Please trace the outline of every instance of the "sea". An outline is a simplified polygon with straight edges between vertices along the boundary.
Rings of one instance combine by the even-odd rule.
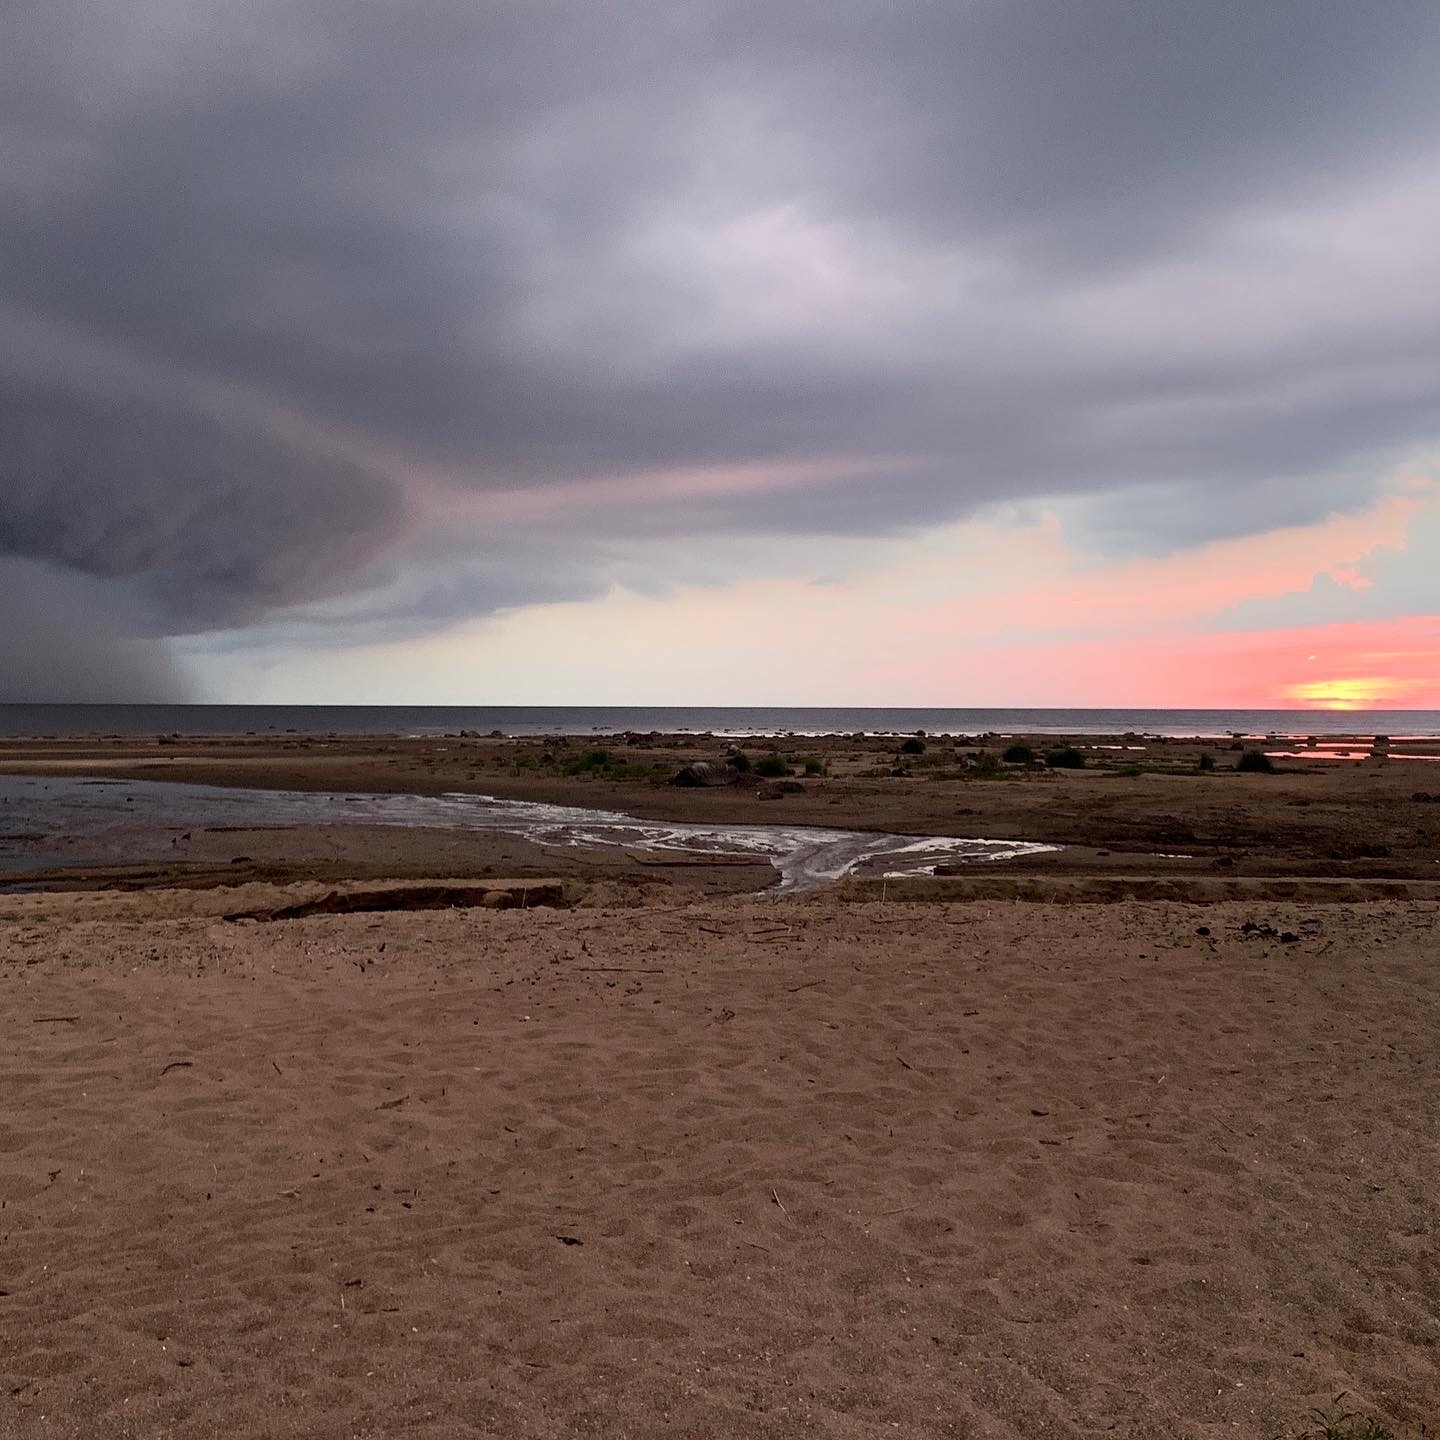
[[[520,737],[553,734],[688,733],[720,736],[866,734],[1134,734],[1171,737],[1387,735],[1397,738],[1440,737],[1440,710],[1252,710],[1188,709],[572,706],[361,706],[113,704],[0,704],[0,737],[270,734],[311,734],[433,736],[467,731]]]

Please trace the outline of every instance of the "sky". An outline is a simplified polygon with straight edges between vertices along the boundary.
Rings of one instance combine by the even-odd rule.
[[[1440,40],[1433,0],[870,0],[403,0],[8,0],[0,90],[0,700],[1440,708]]]

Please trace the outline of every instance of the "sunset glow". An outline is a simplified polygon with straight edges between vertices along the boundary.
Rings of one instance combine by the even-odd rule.
[[[1419,682],[1409,682],[1387,677],[1362,677],[1358,678],[1343,678],[1292,685],[1282,693],[1299,707],[1341,711],[1379,709],[1401,706],[1420,688]]]
[[[767,574],[727,584],[697,582],[649,591],[619,585],[599,599],[529,607],[402,646],[358,647],[296,669],[282,656],[230,654],[218,683],[243,681],[246,694],[280,698],[301,688],[346,702],[364,695],[376,674],[390,675],[405,695],[441,703],[462,700],[455,678],[479,673],[519,703],[572,703],[578,694],[617,705],[638,697],[649,703],[764,704],[776,694],[802,694],[817,704],[856,705],[883,694],[892,704],[1282,708],[1346,711],[1393,707],[1440,708],[1440,617],[1427,615],[1237,628],[1244,605],[1260,601],[1290,612],[1317,582],[1341,574],[1333,593],[1343,605],[1384,592],[1393,563],[1406,557],[1414,531],[1440,520],[1440,494],[1413,476],[1363,512],[1157,558],[1097,560],[1072,544],[1055,512],[1019,524],[994,520],[954,526],[869,552],[884,561],[825,579]],[[535,676],[536,654],[565,655],[566,666]],[[714,550],[694,552],[692,569],[726,563]],[[792,545],[782,558],[792,566],[807,554]],[[756,644],[760,636],[780,636],[782,644]]]

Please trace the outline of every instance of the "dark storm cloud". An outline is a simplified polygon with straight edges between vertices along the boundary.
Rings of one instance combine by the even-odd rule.
[[[1362,453],[1401,448],[1440,429],[1440,281],[1404,236],[1440,219],[1431,202],[1440,151],[1440,32],[1429,0],[1175,4],[1167,0],[789,4],[293,0],[96,7],[76,0],[11,0],[0,65],[0,551],[128,586],[167,632],[226,625],[356,591],[443,550],[451,572],[400,585],[411,604],[447,615],[604,585],[604,538],[710,530],[857,534],[951,519],[992,500],[1126,491],[1126,544],[1166,546],[1333,509],[1333,475]],[[831,484],[586,504],[583,485],[674,468],[764,466],[858,456]],[[504,498],[559,485],[572,500],[517,522]],[[1270,499],[1252,523],[1231,502],[1260,485]],[[489,563],[520,527],[528,564]]]
[[[150,598],[159,623],[167,629],[191,629],[240,620],[326,593],[336,578],[360,572],[399,521],[400,505],[382,480],[335,459],[319,460],[277,440],[251,419],[224,421],[193,406],[25,387],[12,383],[3,389],[5,429],[0,441],[0,518],[5,548],[15,555],[54,562],[93,577],[125,577]]]

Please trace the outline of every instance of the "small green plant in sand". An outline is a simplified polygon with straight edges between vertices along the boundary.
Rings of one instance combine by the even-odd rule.
[[[803,766],[803,773],[809,777],[819,777],[827,774],[827,768],[821,760],[812,757],[805,759]]]
[[[1215,768],[1215,760],[1213,756],[1207,753],[1203,753],[1198,757],[1196,769],[1201,772],[1213,772]]]
[[[733,767],[736,771],[742,774],[749,772],[751,768],[751,763],[747,754],[742,750],[737,750],[726,757],[726,763]]]
[[[901,753],[905,755],[919,755],[924,754],[927,748],[925,741],[917,737],[913,737],[904,741],[900,747]]]
[[[1344,1408],[1345,1393],[1341,1392],[1325,1409],[1312,1410],[1310,1427],[1291,1436],[1276,1437],[1276,1440],[1399,1440],[1395,1433],[1373,1417],[1362,1416]]]
[[[1064,747],[1047,753],[1045,764],[1052,769],[1077,769],[1084,768],[1087,759],[1080,750],[1074,747]]]
[[[1035,762],[1035,752],[1030,746],[1017,742],[1004,751],[1002,757],[1003,761],[1009,764],[1029,765]]]
[[[1236,765],[1236,771],[1243,773],[1262,773],[1267,774],[1274,773],[1276,768],[1268,755],[1261,751],[1255,750],[1246,750],[1242,755]]]

